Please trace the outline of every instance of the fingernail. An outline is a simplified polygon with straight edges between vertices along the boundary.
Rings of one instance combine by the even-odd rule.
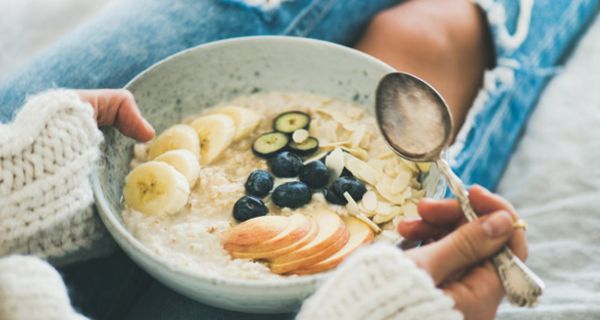
[[[414,217],[414,216],[412,217],[407,217],[401,220],[402,223],[415,223],[423,220],[419,217]]]
[[[503,235],[509,232],[512,228],[512,223],[513,223],[511,215],[505,211],[501,211],[491,215],[490,217],[482,222],[482,228],[486,235],[491,238],[495,238]]]

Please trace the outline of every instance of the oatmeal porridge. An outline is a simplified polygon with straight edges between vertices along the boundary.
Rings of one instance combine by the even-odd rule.
[[[305,93],[269,92],[240,97],[217,105],[166,130],[151,142],[136,145],[129,175],[124,189],[125,209],[122,213],[124,223],[134,236],[164,261],[196,273],[248,279],[280,278],[329,270],[337,265],[356,248],[372,241],[400,241],[394,225],[403,217],[416,215],[416,203],[424,195],[418,176],[428,170],[427,165],[406,161],[392,154],[379,132],[374,118],[361,107],[345,102]]]

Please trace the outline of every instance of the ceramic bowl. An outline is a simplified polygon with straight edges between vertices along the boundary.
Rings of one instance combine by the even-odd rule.
[[[377,60],[353,49],[326,42],[301,38],[270,36],[239,38],[210,43],[180,52],[154,65],[133,79],[125,88],[132,91],[143,114],[159,132],[178,122],[185,116],[199,113],[203,109],[223,100],[260,91],[302,91],[354,102],[373,114],[375,88],[381,77],[395,69]],[[128,172],[134,141],[121,135],[114,129],[109,128],[104,131],[105,139],[102,149],[103,158],[93,176],[93,187],[100,215],[108,230],[116,241],[131,258],[151,275],[172,289],[197,301],[232,310],[259,313],[276,313],[296,310],[304,299],[327,277],[327,273],[280,280],[244,280],[220,277],[193,275],[170,263],[159,259],[124,227],[121,217],[124,179]],[[441,197],[446,189],[434,167],[424,182],[428,196]]]

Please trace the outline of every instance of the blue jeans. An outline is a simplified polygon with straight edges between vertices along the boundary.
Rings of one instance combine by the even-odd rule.
[[[52,87],[88,88],[121,87],[135,75],[157,61],[178,51],[207,42],[236,36],[278,34],[312,37],[349,45],[357,41],[369,20],[377,13],[400,2],[391,0],[295,0],[283,3],[280,7],[270,11],[249,7],[237,0],[188,0],[170,1],[127,0],[115,2],[98,16],[45,51],[29,65],[0,86],[0,122],[10,121],[27,95]],[[484,87],[477,98],[454,145],[449,150],[452,166],[467,184],[478,183],[493,189],[501,176],[525,123],[546,83],[597,10],[598,0],[537,0],[531,12],[527,7],[528,0],[479,0],[480,5],[488,15],[496,51],[496,67],[485,74]],[[84,313],[97,319],[182,319],[195,318],[218,319],[289,319],[294,315],[250,315],[222,310],[191,301],[162,286],[136,267],[121,251],[110,257],[80,263],[62,269],[74,303]]]

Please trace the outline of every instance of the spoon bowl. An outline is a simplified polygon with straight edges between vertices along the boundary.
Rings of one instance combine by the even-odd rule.
[[[453,135],[451,115],[443,98],[434,88],[415,76],[405,73],[389,73],[380,82],[376,92],[376,117],[384,137],[397,153],[404,158],[414,161],[434,161],[439,158],[441,153],[449,144]]]
[[[389,145],[399,156],[412,161],[430,161],[435,163],[446,178],[449,186],[458,199],[462,210],[468,221],[474,221],[479,218],[472,208],[469,200],[468,193],[459,177],[454,173],[449,165],[441,156],[442,151],[450,144],[454,132],[450,112],[443,98],[432,86],[415,76],[405,73],[389,73],[380,80],[376,93],[376,99],[375,112],[380,131]],[[492,257],[492,262],[505,289],[509,302],[519,306],[534,306],[537,302],[544,289],[544,282],[532,271],[508,248],[504,247]]]

